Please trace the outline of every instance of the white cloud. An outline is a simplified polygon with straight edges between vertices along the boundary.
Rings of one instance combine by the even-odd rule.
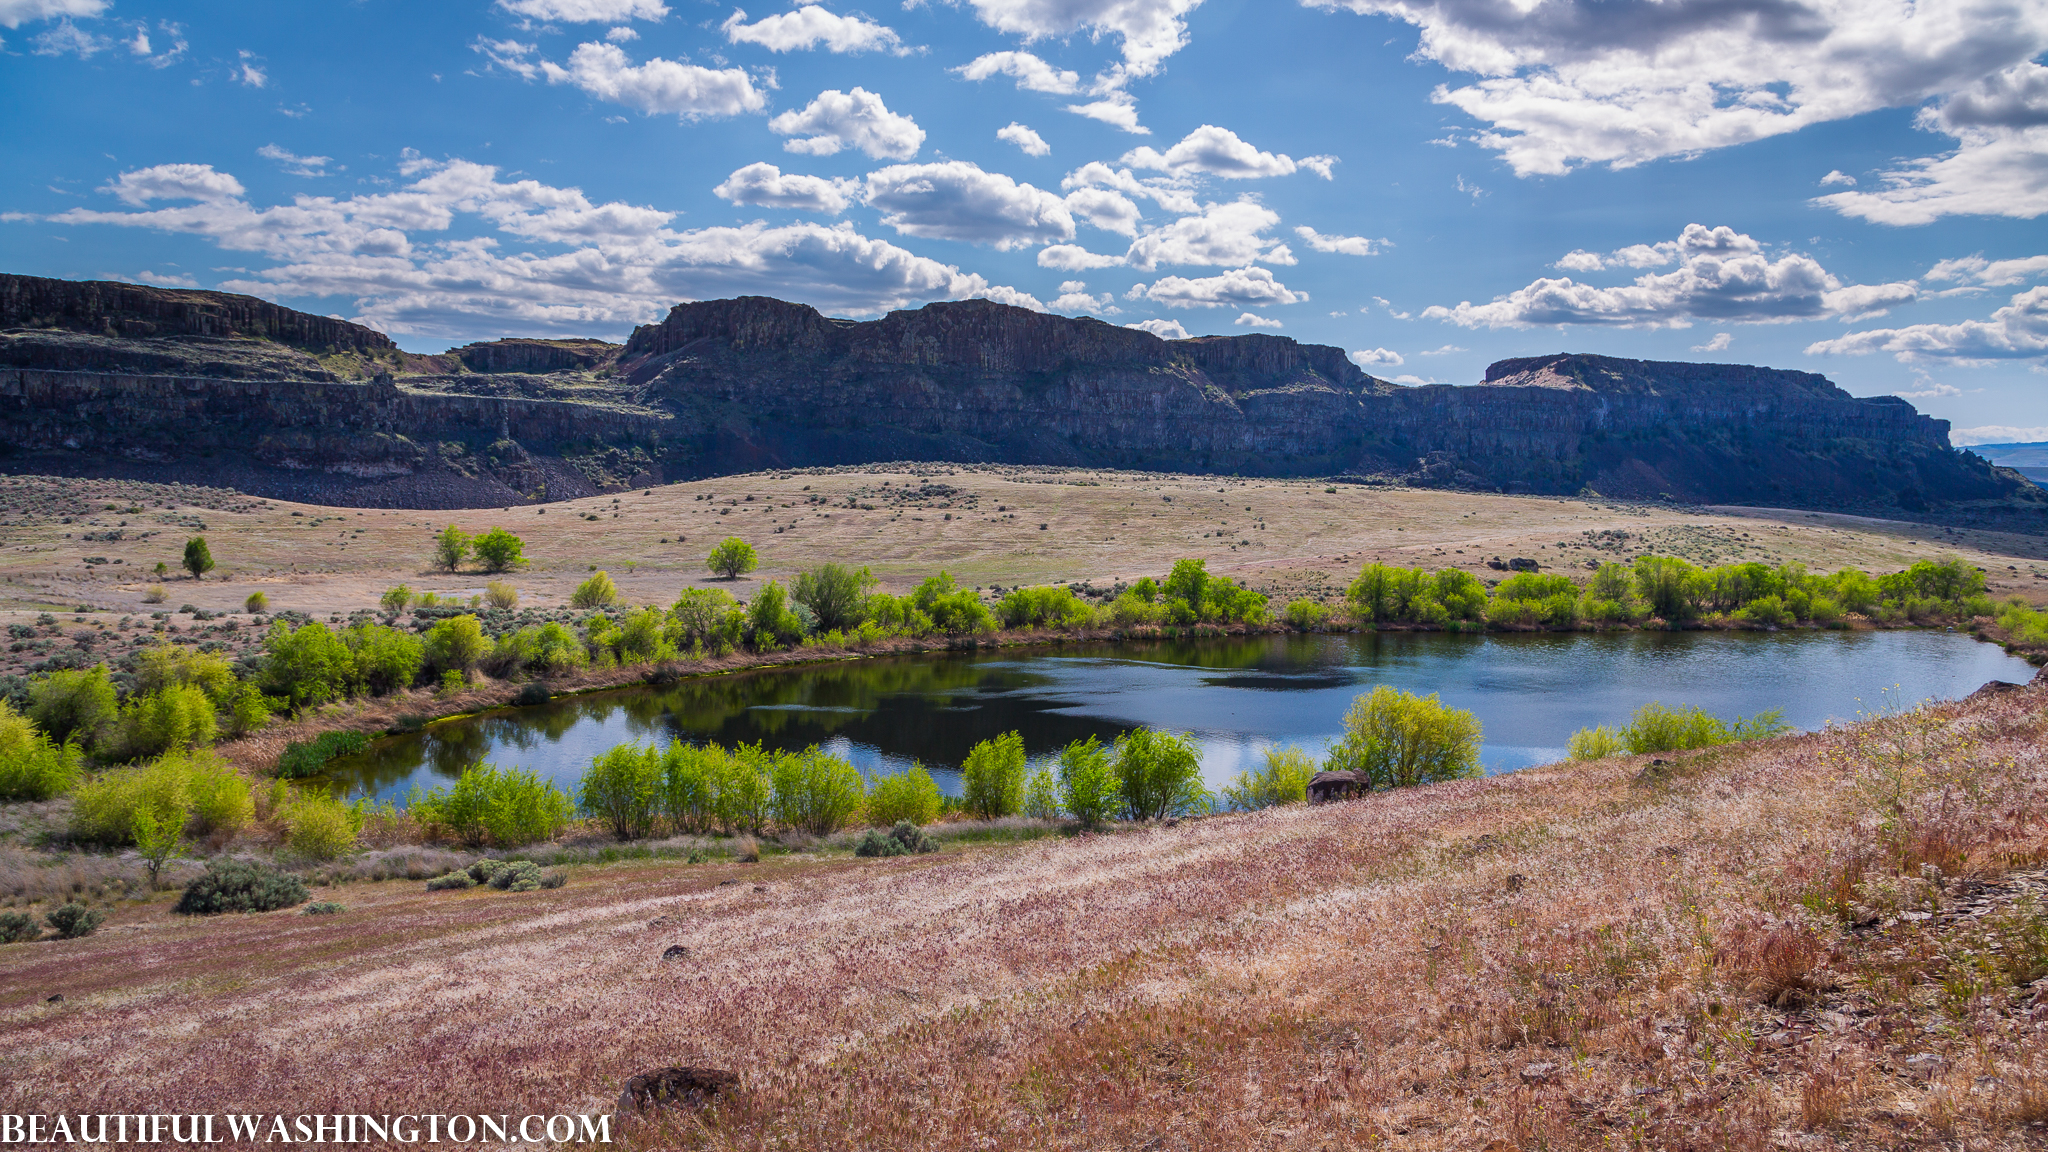
[[[1411,387],[1416,387],[1441,383],[1443,382],[1434,378],[1427,378],[1411,374],[1404,374],[1392,378],[1393,383]]]
[[[1325,180],[1334,180],[1333,168],[1341,160],[1333,155],[1313,155],[1301,159],[1296,162],[1300,168],[1313,172]]]
[[[824,90],[802,110],[785,112],[770,120],[767,126],[776,134],[799,137],[785,142],[785,150],[814,155],[833,155],[845,147],[853,147],[876,159],[906,159],[916,154],[927,135],[910,116],[889,112],[880,96],[857,86],[849,93],[833,89]]]
[[[1308,293],[1291,291],[1277,281],[1267,268],[1248,267],[1228,271],[1217,276],[1192,279],[1175,276],[1163,277],[1150,285],[1136,284],[1127,295],[1128,300],[1148,299],[1169,307],[1253,307],[1299,303],[1309,299]]]
[[[1754,239],[1724,226],[1712,229],[1691,223],[1668,250],[1680,265],[1674,272],[1642,275],[1627,287],[1601,288],[1564,278],[1540,280],[1484,305],[1462,302],[1454,308],[1431,306],[1422,315],[1468,327],[1526,327],[1534,325],[1588,324],[1627,327],[1685,327],[1694,319],[1745,322],[1779,322],[1827,317],[1849,320],[1881,314],[1885,307],[1915,299],[1919,289],[1911,282],[1846,286],[1807,255],[1791,254],[1772,262]],[[1663,245],[1624,249],[1616,256],[1662,260]]]
[[[1277,241],[1261,234],[1279,223],[1279,214],[1250,199],[1230,203],[1208,205],[1201,214],[1184,217],[1142,234],[1131,244],[1125,259],[1133,267],[1148,271],[1161,264],[1233,266],[1259,261],[1282,265],[1295,263],[1291,253]]]
[[[325,156],[300,156],[273,144],[268,144],[256,150],[258,155],[278,163],[287,174],[305,177],[323,177],[331,174],[326,170],[333,158]]]
[[[1902,362],[1925,360],[1953,360],[1963,363],[2048,357],[2048,287],[2035,287],[2012,297],[2008,305],[1995,311],[1987,321],[1970,320],[1957,324],[1926,324],[1853,333],[1839,338],[1817,342],[1804,349],[1810,355],[1829,354],[1861,355],[1876,352],[1889,352]]]
[[[1296,172],[1297,164],[1291,157],[1261,151],[1239,138],[1233,131],[1204,123],[1163,153],[1149,147],[1141,147],[1128,152],[1118,162],[1135,168],[1159,170],[1182,179],[1202,174],[1229,179],[1246,179],[1284,176]],[[1328,178],[1327,166],[1323,164],[1324,176]]]
[[[639,39],[639,31],[629,26],[621,25],[608,29],[605,35],[605,39],[610,42],[623,44]]]
[[[1451,344],[1446,344],[1434,349],[1421,352],[1417,355],[1426,356],[1435,356],[1452,354],[1468,351],[1465,348]]]
[[[1605,267],[1605,261],[1600,255],[1576,248],[1556,262],[1554,266],[1568,271],[1599,271]]]
[[[1987,262],[1981,255],[1939,261],[1926,275],[1925,279],[1938,281],[1971,280],[1986,286],[2011,286],[2048,272],[2048,255]]]
[[[73,211],[42,219],[67,225],[116,225],[203,236],[225,249],[268,253],[281,262],[219,287],[274,298],[346,296],[355,300],[355,319],[387,331],[468,339],[509,329],[564,334],[612,331],[657,318],[678,301],[744,294],[774,295],[842,313],[871,314],[928,300],[982,297],[1026,307],[1041,307],[1035,297],[858,233],[852,226],[809,223],[673,230],[673,213],[620,203],[591,204],[577,189],[497,179],[497,169],[460,160],[437,162],[410,157],[401,171],[418,178],[393,191],[345,198],[298,196],[288,204],[259,208],[243,200],[241,183],[204,165],[165,165],[123,174],[106,188],[134,205],[157,200],[197,201],[135,211]],[[439,240],[465,215],[495,230],[495,235]]]
[[[24,23],[63,17],[91,18],[100,15],[110,4],[109,0],[0,0],[0,27],[14,29]]]
[[[1120,193],[1106,189],[1084,188],[1070,193],[1064,201],[1068,209],[1078,218],[1096,228],[1134,237],[1142,217],[1137,205]]]
[[[1075,231],[1074,221],[1060,196],[963,161],[885,167],[868,175],[865,202],[883,213],[882,223],[906,235],[988,244],[1003,250],[1071,239]]]
[[[1370,238],[1321,234],[1306,226],[1298,226],[1294,230],[1314,251],[1359,256],[1368,256],[1380,254],[1375,245],[1387,246],[1389,242],[1383,239],[1376,241]]]
[[[1996,215],[2030,220],[2048,212],[2048,67],[2023,61],[1958,92],[1939,107],[1923,110],[1916,122],[1920,127],[1956,137],[1959,147],[1944,155],[1912,160],[1879,175],[1880,189],[1834,193],[1815,200],[1846,215],[1892,225],[1921,225],[1947,215]]]
[[[1819,181],[1823,186],[1840,185],[1854,187],[1857,183],[1857,179],[1838,170],[1831,170]]]
[[[1005,51],[982,55],[968,64],[950,70],[971,81],[980,81],[996,75],[1006,75],[1014,78],[1018,89],[1061,95],[1071,95],[1079,91],[1079,76],[1075,72],[1057,69],[1033,53]]]
[[[746,13],[738,8],[720,27],[731,43],[751,43],[779,52],[811,49],[822,46],[834,53],[856,53],[875,50],[888,50],[900,55],[907,53],[897,33],[883,25],[854,16],[839,16],[815,5],[806,5],[791,12],[770,15],[751,25],[745,23]]]
[[[1036,260],[1039,266],[1062,271],[1087,271],[1106,267],[1121,266],[1125,262],[1123,257],[1092,253],[1077,245],[1067,244],[1054,244],[1041,249],[1037,255]]]
[[[1125,328],[1141,330],[1165,340],[1188,340],[1191,336],[1180,322],[1172,320],[1156,318],[1124,325]]]
[[[656,57],[636,66],[617,45],[590,42],[577,45],[565,68],[544,60],[539,66],[550,84],[569,83],[599,99],[636,109],[649,115],[666,112],[687,120],[735,115],[764,109],[766,101],[745,72],[736,68],[715,70]]]
[[[1957,446],[2017,443],[2035,443],[2048,441],[2048,426],[2022,427],[1993,425],[1951,430],[1950,442]]]
[[[2048,6],[1992,0],[1804,0],[1672,0],[1616,6],[1599,0],[1503,3],[1498,0],[1304,0],[1313,6],[1388,16],[1420,27],[1419,56],[1480,78],[1462,87],[1441,87],[1434,97],[1492,126],[1478,142],[1502,152],[1517,174],[1561,173],[1584,163],[1630,164],[1744,143],[1961,90],[1993,72],[2030,60],[2048,48]]]
[[[201,286],[192,276],[184,274],[159,274],[149,270],[144,270],[135,274],[132,281],[163,287],[195,289]]]
[[[1350,353],[1349,358],[1356,364],[1362,368],[1388,367],[1399,366],[1405,363],[1405,359],[1397,353],[1382,347],[1365,350],[1357,350]]]
[[[1051,150],[1049,144],[1037,133],[1029,127],[1014,121],[997,131],[996,139],[1017,145],[1026,155],[1041,157],[1049,154]]]
[[[471,45],[472,51],[482,53],[496,65],[527,80],[533,80],[539,75],[541,68],[540,64],[528,59],[538,48],[537,44],[529,44],[510,39],[494,40],[480,36]]]
[[[657,0],[498,0],[498,6],[511,13],[536,20],[570,23],[597,23],[620,24],[630,20],[659,21],[669,14],[669,9]]]
[[[1161,177],[1141,181],[1127,169],[1114,169],[1098,161],[1091,161],[1062,178],[1062,188],[1097,187],[1117,190],[1132,196],[1152,199],[1167,211],[1185,215],[1200,212],[1200,207],[1186,189],[1175,182]]]
[[[1142,77],[1155,72],[1163,61],[1187,43],[1184,15],[1199,5],[1202,0],[967,0],[984,23],[1004,33],[1020,36],[1027,43],[1050,38],[1063,38],[1084,30],[1093,36],[1114,35],[1120,40],[1126,77]]]
[[[1912,391],[1897,391],[1892,394],[1905,399],[1920,399],[1949,398],[1964,395],[1963,390],[1952,385],[1937,383],[1923,379],[1918,383],[1922,386]]]
[[[1061,294],[1049,306],[1052,311],[1072,313],[1093,313],[1101,315],[1119,315],[1122,310],[1114,305],[1112,292],[1098,295],[1087,294],[1085,281],[1066,281],[1061,284]]]
[[[235,67],[234,74],[238,82],[246,86],[260,89],[266,87],[268,82],[267,72],[252,62],[256,57],[250,51],[242,50],[239,54],[240,63]]]
[[[1394,319],[1407,320],[1413,318],[1413,312],[1397,311],[1385,297],[1373,297],[1374,301]],[[1367,310],[1361,306],[1361,313]]]
[[[1285,326],[1281,321],[1270,319],[1247,311],[1242,313],[1233,323],[1237,326],[1259,329],[1280,329]]]
[[[1732,345],[1732,334],[1723,332],[1715,334],[1709,341],[1700,345],[1691,346],[1690,350],[1697,353],[1707,353],[1724,351]]]
[[[1081,104],[1071,104],[1064,107],[1066,111],[1112,125],[1132,134],[1149,135],[1150,129],[1139,125],[1135,99],[1128,92],[1113,90],[1103,94],[1101,99]]]
[[[860,182],[855,180],[827,179],[814,176],[782,173],[775,165],[760,162],[739,168],[713,190],[715,195],[737,204],[837,214],[845,210],[859,194]]]

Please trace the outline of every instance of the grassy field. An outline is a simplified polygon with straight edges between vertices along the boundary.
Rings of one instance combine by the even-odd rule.
[[[1285,601],[1300,595],[1336,600],[1363,562],[1462,567],[1489,576],[1489,558],[1529,557],[1560,570],[1652,552],[1705,563],[1799,560],[1822,572],[1850,565],[1881,572],[1952,552],[1986,568],[1992,595],[2048,600],[2048,539],[1799,511],[1620,504],[1608,501],[1152,474],[1001,467],[927,466],[911,471],[852,469],[738,476],[535,507],[451,512],[334,508],[255,499],[227,491],[120,482],[26,477],[0,477],[0,623],[28,624],[41,614],[93,610],[64,640],[100,642],[123,615],[191,606],[232,615],[212,633],[238,649],[256,639],[239,610],[249,593],[262,590],[272,607],[323,616],[369,607],[392,584],[465,597],[483,592],[484,574],[433,571],[430,538],[449,521],[475,533],[500,524],[523,538],[532,566],[510,577],[526,606],[560,606],[591,569],[607,569],[630,602],[667,604],[686,586],[712,584],[702,560],[719,538],[739,534],[759,549],[762,568],[731,587],[743,598],[762,583],[825,561],[870,565],[888,591],[901,591],[943,568],[969,586],[1115,581],[1165,573],[1176,558],[1196,557]],[[196,582],[177,569],[186,537],[203,533],[219,567]],[[144,603],[159,561],[172,569],[163,604]],[[0,653],[0,675],[38,656],[27,648]],[[145,635],[110,638],[131,647]]]
[[[2011,1148],[2048,1146],[2048,934],[2039,900],[2048,890],[2048,689],[2037,687],[1867,725],[1652,761],[1629,757],[1377,795],[1359,801],[883,861],[796,855],[756,864],[649,862],[577,867],[560,891],[425,892],[417,881],[354,882],[315,892],[347,906],[339,915],[171,916],[167,898],[123,906],[94,937],[0,948],[0,1112],[556,1113],[609,1111],[629,1074],[683,1063],[737,1071],[743,1087],[711,1112],[659,1112],[624,1129],[628,1147],[736,1149],[1534,1149]]]

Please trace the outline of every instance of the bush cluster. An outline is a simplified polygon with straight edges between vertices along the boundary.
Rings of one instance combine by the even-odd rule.
[[[1694,706],[1669,707],[1654,701],[1640,707],[1627,725],[1617,730],[1603,725],[1579,730],[1570,737],[1567,753],[1576,760],[1595,760],[1624,753],[1633,755],[1692,750],[1777,736],[1790,730],[1779,710],[1769,710],[1747,718],[1724,721]]]
[[[451,786],[424,792],[415,787],[406,805],[416,820],[473,848],[489,843],[503,848],[552,839],[574,814],[571,799],[528,769],[500,769],[486,762],[464,770]]]
[[[855,848],[855,855],[861,857],[886,857],[937,852],[937,844],[918,826],[908,821],[900,821],[886,832],[878,828],[870,828]]]
[[[233,912],[261,912],[293,907],[306,902],[311,895],[297,876],[258,864],[230,859],[216,859],[209,862],[205,872],[187,885],[173,912],[191,915],[209,915]]]

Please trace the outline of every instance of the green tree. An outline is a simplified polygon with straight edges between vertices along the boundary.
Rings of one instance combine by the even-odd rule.
[[[1185,604],[1195,619],[1200,619],[1211,575],[1206,572],[1206,561],[1197,559],[1184,559],[1176,562],[1163,587],[1164,596],[1171,612],[1176,602]]]
[[[815,618],[817,631],[850,630],[859,626],[867,617],[866,602],[878,582],[867,567],[856,569],[833,563],[826,563],[798,575],[791,588],[792,599],[810,609]]]
[[[1057,762],[1062,807],[1087,829],[1099,828],[1111,817],[1119,802],[1120,795],[1118,781],[1108,755],[1095,736],[1071,742],[1061,751]]]
[[[748,625],[754,647],[763,650],[791,643],[802,638],[804,631],[802,620],[789,608],[787,597],[778,583],[771,581],[755,595],[748,607]]]
[[[889,826],[904,821],[920,826],[932,823],[942,812],[942,797],[936,782],[920,763],[914,763],[904,771],[877,777],[868,788],[867,817],[870,824]]]
[[[523,539],[502,528],[495,526],[472,542],[472,550],[488,573],[500,573],[525,566],[527,561],[523,554]]]
[[[173,684],[157,692],[132,698],[121,712],[121,743],[123,754],[129,757],[150,756],[181,748],[204,748],[213,742],[217,734],[217,719],[214,703],[197,687]]]
[[[401,583],[386,590],[380,597],[380,604],[387,612],[395,614],[403,612],[413,600],[414,592],[409,586]]]
[[[822,752],[815,744],[798,753],[776,753],[771,771],[774,813],[779,824],[818,835],[827,835],[852,822],[861,811],[864,799],[864,781],[858,770],[846,760]]]
[[[317,620],[294,629],[283,620],[274,621],[264,640],[266,655],[259,676],[267,694],[284,698],[294,707],[316,705],[347,696],[355,679],[354,657],[345,642]]]
[[[0,698],[0,802],[48,800],[69,792],[79,782],[82,757],[76,743],[55,744],[25,717],[18,714],[4,698]]]
[[[579,784],[576,801],[584,812],[602,820],[619,840],[639,839],[651,833],[660,800],[662,777],[662,755],[658,747],[621,744],[597,756]]]
[[[1268,748],[1263,768],[1249,772],[1240,772],[1234,781],[1224,789],[1224,798],[1229,807],[1242,811],[1254,811],[1277,805],[1306,802],[1307,784],[1317,770],[1316,763],[1308,753],[1298,747],[1291,746],[1284,748]]]
[[[1016,814],[1021,808],[1024,797],[1026,755],[1020,732],[1013,731],[973,745],[963,763],[963,805],[969,812],[981,819],[993,819]]]
[[[213,569],[215,565],[204,536],[194,536],[186,542],[183,555],[183,567],[190,572],[195,580],[201,579],[205,573]]]
[[[484,634],[479,620],[473,615],[464,614],[439,621],[426,633],[424,653],[427,663],[436,669],[466,673],[478,663],[489,649],[490,643]]]
[[[131,834],[148,872],[152,890],[160,889],[160,874],[168,862],[181,856],[183,831],[188,815],[184,809],[178,808],[163,816],[147,807],[140,807],[131,816]]]
[[[758,558],[752,546],[737,536],[731,536],[719,543],[712,551],[706,561],[708,568],[728,580],[736,580],[740,575],[754,571],[758,565]]]
[[[470,553],[472,538],[451,522],[434,539],[434,558],[437,565],[450,573],[455,572]]]
[[[1421,697],[1382,685],[1355,700],[1345,719],[1346,734],[1325,763],[1326,770],[1354,772],[1368,788],[1382,789],[1479,776],[1480,723],[1471,711],[1446,708],[1435,694]]]
[[[584,609],[605,607],[618,602],[619,593],[615,583],[604,570],[598,570],[578,585],[572,594],[571,603],[573,607]]]
[[[1204,811],[1210,807],[1210,798],[1201,786],[1200,763],[1191,734],[1178,735],[1150,729],[1136,729],[1121,736],[1110,751],[1127,819],[1152,820]]]
[[[74,742],[89,750],[106,736],[118,718],[117,693],[106,666],[102,664],[89,669],[56,671],[30,686],[29,718],[53,743]]]

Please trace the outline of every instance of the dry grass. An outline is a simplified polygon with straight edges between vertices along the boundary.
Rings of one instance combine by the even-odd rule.
[[[412,881],[342,885],[340,916],[260,915],[185,922],[157,903],[126,908],[95,938],[0,948],[0,1112],[607,1112],[628,1075],[673,1064],[735,1069],[744,1090],[704,1115],[661,1114],[627,1132],[633,1146],[722,1149],[1728,1149],[2048,1146],[2048,1010],[1970,957],[2020,949],[2040,912],[1969,920],[1955,880],[1932,885],[1938,915],[1894,914],[1860,929],[1819,911],[1831,890],[1864,903],[1880,878],[1917,875],[1919,846],[1938,836],[1979,903],[1998,900],[2010,868],[2048,853],[2048,696],[2035,689],[1935,711],[1968,799],[1918,793],[1888,829],[1860,798],[1866,740],[1839,730],[1687,756],[1651,783],[1631,759],[1557,766],[1334,804],[869,862],[770,856],[763,864],[644,862],[578,868],[557,892],[424,892]]]

